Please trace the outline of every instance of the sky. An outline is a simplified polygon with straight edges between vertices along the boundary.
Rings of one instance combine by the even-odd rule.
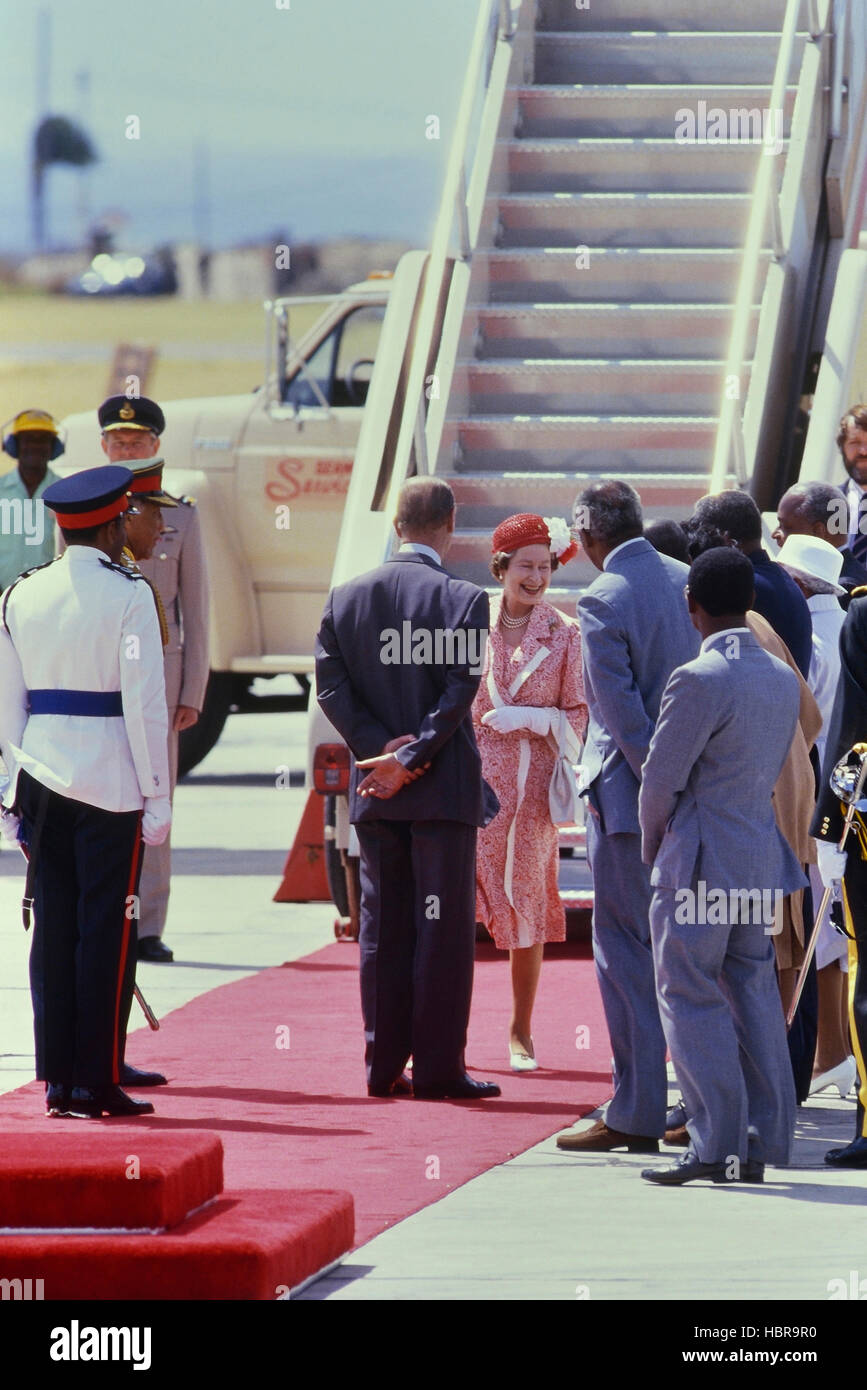
[[[47,220],[49,246],[80,245],[85,218],[118,213],[124,246],[143,250],[161,242],[197,238],[222,247],[284,230],[296,241],[347,235],[387,236],[427,245],[436,208],[479,0],[71,0],[1,0],[0,49],[5,58],[0,104],[0,253],[32,249],[29,201],[30,148],[36,119],[47,109],[83,122],[100,158],[85,178],[61,165],[48,173]],[[440,140],[425,138],[431,114],[440,119]],[[127,139],[131,115],[139,118],[139,139]]]

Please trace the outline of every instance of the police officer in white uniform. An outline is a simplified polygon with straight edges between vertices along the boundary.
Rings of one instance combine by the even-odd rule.
[[[144,582],[118,564],[124,543],[129,469],[112,466],[90,469],[53,484],[43,496],[61,528],[67,548],[59,558],[25,574],[4,593],[0,631],[0,745],[10,778],[3,801],[21,817],[20,837],[29,854],[26,900],[32,896],[35,920],[30,969],[34,1013],[37,1077],[46,1082],[48,1114],[93,1117],[150,1113],[153,1105],[131,1099],[120,1087],[124,1028],[133,989],[135,962],[135,907],[143,841],[152,846],[165,840],[171,823],[167,750],[167,717],[161,641],[154,599]]]
[[[199,514],[190,499],[168,498],[173,507],[150,559],[142,559],[138,566],[160,595],[168,627],[168,639],[165,649],[165,675],[169,720],[169,759],[172,794],[177,778],[179,733],[195,724],[203,706],[209,673],[208,628],[209,611],[207,577]],[[144,396],[131,399],[119,394],[104,401],[98,411],[103,450],[110,461],[132,466],[135,460],[156,460],[166,419],[158,403]],[[150,962],[171,962],[174,954],[162,940],[168,909],[171,872],[170,839],[157,849],[149,849],[145,855],[141,884],[141,916],[138,926],[138,958]],[[138,477],[134,486],[144,490],[144,480]]]

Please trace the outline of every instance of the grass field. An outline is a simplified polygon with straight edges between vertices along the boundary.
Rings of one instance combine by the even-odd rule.
[[[158,349],[153,371],[142,392],[162,401],[202,395],[219,395],[249,391],[263,380],[265,317],[260,300],[236,303],[186,302],[172,297],[93,300],[62,296],[0,292],[0,422],[26,407],[44,408],[59,418],[73,412],[94,408],[106,395],[114,347],[120,343],[140,344]],[[315,320],[322,308],[312,304],[292,310],[292,333],[295,338]]]

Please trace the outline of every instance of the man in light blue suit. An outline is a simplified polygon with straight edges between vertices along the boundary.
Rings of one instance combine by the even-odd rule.
[[[728,548],[708,550],[689,570],[688,600],[691,616],[703,639],[699,657],[674,671],[665,689],[657,725],[642,772],[639,810],[645,863],[652,865],[651,933],[662,1023],[686,1109],[690,1146],[672,1167],[645,1170],[641,1176],[656,1183],[679,1185],[697,1179],[762,1182],[765,1163],[788,1163],[794,1127],[795,1094],[771,941],[784,896],[804,886],[805,875],[775,822],[771,796],[798,725],[799,687],[793,671],[761,648],[745,621],[755,596],[750,560]]]
[[[559,1136],[558,1147],[577,1153],[602,1152],[625,1146],[632,1152],[656,1152],[665,1129],[667,1090],[665,1046],[656,996],[649,922],[651,890],[649,869],[642,863],[638,813],[639,784],[666,683],[673,669],[696,656],[699,640],[688,614],[684,592],[689,567],[656,551],[644,537],[640,497],[626,482],[600,481],[582,490],[573,509],[573,530],[590,560],[601,572],[578,602],[590,720],[582,762],[583,789],[588,805],[588,854],[594,883],[593,950],[614,1059],[614,1094],[604,1118],[589,1129]]]

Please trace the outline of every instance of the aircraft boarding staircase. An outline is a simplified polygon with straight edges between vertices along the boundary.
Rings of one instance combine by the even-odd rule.
[[[576,492],[593,477],[623,477],[639,490],[646,518],[685,518],[703,493],[741,485],[769,506],[799,400],[809,349],[823,343],[836,267],[845,248],[857,245],[867,172],[866,0],[726,0],[482,0],[438,218],[401,369],[374,373],[335,564],[334,584],[382,562],[392,547],[391,522],[398,489],[412,473],[435,472],[449,480],[458,501],[457,531],[447,561],[450,570],[492,589],[488,566],[491,530],[507,515],[524,509],[569,518]],[[581,829],[561,834],[561,890],[568,907],[593,904]],[[548,597],[569,614],[596,572],[582,554],[555,575]]]

